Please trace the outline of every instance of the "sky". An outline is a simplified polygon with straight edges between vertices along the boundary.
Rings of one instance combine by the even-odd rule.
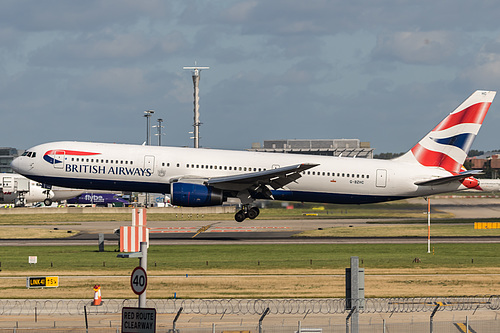
[[[41,143],[62,140],[142,144],[146,139],[145,110],[154,110],[151,125],[155,125],[158,118],[163,119],[162,145],[193,146],[193,86],[191,74],[184,66],[207,66],[211,69],[201,71],[200,92],[200,145],[207,148],[247,149],[255,142],[279,139],[357,139],[370,142],[376,153],[407,151],[475,90],[497,90],[500,86],[500,7],[497,1],[443,0],[439,1],[369,0],[228,0],[218,1],[170,0],[143,0],[29,1],[5,0],[0,2],[0,106],[1,117],[0,146],[25,149]],[[493,103],[472,149],[487,150],[500,148],[497,129],[500,125],[500,99]]]

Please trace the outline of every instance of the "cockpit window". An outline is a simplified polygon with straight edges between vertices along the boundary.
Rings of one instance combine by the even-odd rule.
[[[26,156],[30,158],[35,158],[36,156],[36,152],[25,151],[21,156]]]

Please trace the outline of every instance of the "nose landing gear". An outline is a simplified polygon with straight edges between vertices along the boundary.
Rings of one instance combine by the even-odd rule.
[[[251,219],[255,219],[259,214],[260,212],[259,208],[255,207],[249,207],[248,205],[244,205],[242,209],[238,211],[235,215],[235,220],[238,222],[242,222],[247,218]]]

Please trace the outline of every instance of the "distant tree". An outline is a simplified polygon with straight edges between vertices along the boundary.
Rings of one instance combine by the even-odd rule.
[[[468,154],[469,157],[479,156],[484,154],[484,151],[480,151],[472,149],[471,149]]]

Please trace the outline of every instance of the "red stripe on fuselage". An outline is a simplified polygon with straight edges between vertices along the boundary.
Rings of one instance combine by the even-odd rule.
[[[50,150],[45,153],[45,155],[67,155],[86,156],[98,155],[102,153],[99,153],[87,152],[68,150]]]

